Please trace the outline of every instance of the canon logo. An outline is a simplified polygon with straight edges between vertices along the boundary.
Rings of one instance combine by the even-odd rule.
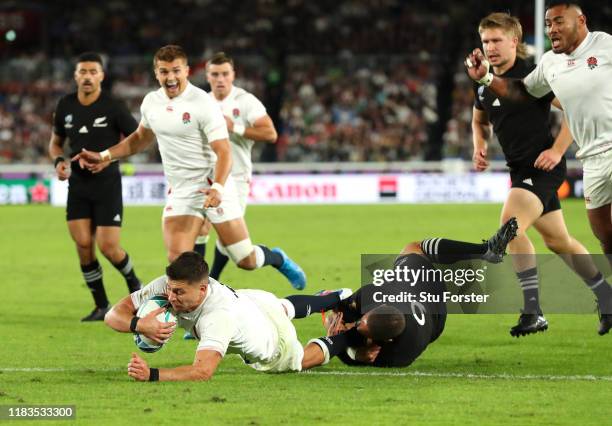
[[[252,183],[250,196],[254,200],[263,201],[267,200],[272,201],[314,201],[327,200],[332,201],[337,198],[337,185],[334,183],[299,183],[293,182],[281,183],[277,182],[272,184],[261,180],[254,179]]]

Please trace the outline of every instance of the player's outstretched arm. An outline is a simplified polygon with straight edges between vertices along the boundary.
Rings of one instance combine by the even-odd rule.
[[[205,381],[210,379],[213,375],[222,359],[222,355],[218,352],[213,350],[201,350],[196,352],[194,363],[191,365],[180,366],[175,368],[163,369],[150,368],[145,360],[140,357],[135,353],[132,353],[132,357],[128,365],[128,375],[139,381]]]
[[[140,124],[136,130],[119,143],[101,152],[94,152],[83,149],[83,151],[72,158],[72,161],[79,161],[80,168],[86,168],[95,173],[100,171],[104,168],[99,166],[102,163],[130,156],[142,150],[152,143],[155,137],[154,132]]]
[[[573,138],[564,115],[563,117],[560,130],[552,147],[540,153],[534,164],[534,167],[540,169],[547,171],[551,171],[560,162],[562,157],[573,142]]]
[[[498,96],[511,99],[517,101],[528,99],[529,95],[521,79],[500,78],[494,75],[489,71],[489,64],[481,50],[477,48],[467,56],[464,63],[468,74],[471,79],[482,85],[486,86]]]
[[[364,346],[366,342],[366,338],[359,333],[355,327],[333,336],[326,336],[310,340],[304,348],[304,357],[302,361],[302,369],[307,369],[326,364],[334,357],[345,351],[350,347],[359,347]]]

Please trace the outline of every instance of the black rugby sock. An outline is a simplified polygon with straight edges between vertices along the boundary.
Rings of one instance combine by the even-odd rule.
[[[196,243],[194,246],[194,251],[201,255],[204,259],[206,252],[206,243]]]
[[[340,301],[338,293],[334,292],[329,294],[320,296],[304,295],[295,295],[285,297],[292,303],[295,309],[295,318],[304,318],[314,313],[316,313],[329,310],[335,307]]]
[[[430,238],[422,241],[420,245],[423,252],[432,262],[443,264],[451,264],[462,260],[479,259],[487,252],[487,243],[477,244],[440,238]]]
[[[611,301],[608,299],[612,298],[612,289],[603,276],[601,272],[598,272],[596,276],[590,279],[584,281],[594,294],[597,298],[598,302],[606,304],[610,304]]]
[[[524,305],[524,313],[534,314],[536,313],[541,314],[541,309],[539,303],[539,285],[537,268],[531,268],[524,271],[518,272],[516,274],[520,284],[523,295]]]
[[[222,272],[229,260],[229,257],[221,253],[217,247],[215,247],[214,259],[211,271],[209,275],[212,279],[218,280]]]
[[[125,258],[118,263],[113,265],[124,277],[126,281],[130,294],[140,289],[141,287],[141,282],[137,277],[135,273],[134,269],[128,254],[127,255],[127,251]]]
[[[284,261],[283,257],[278,253],[274,252],[264,245],[258,244],[258,247],[263,251],[264,255],[264,261],[263,266],[270,265],[278,269],[281,267]]]
[[[82,273],[86,283],[91,292],[97,308],[104,308],[108,307],[109,303],[103,284],[102,271],[98,261],[96,260],[86,265],[81,265]]]

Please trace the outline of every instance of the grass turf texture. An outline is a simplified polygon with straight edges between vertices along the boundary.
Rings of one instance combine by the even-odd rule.
[[[445,332],[413,365],[405,369],[348,368],[336,361],[311,373],[272,375],[254,372],[233,355],[224,360],[211,383],[135,383],[127,376],[126,367],[131,352],[136,350],[131,335],[115,333],[100,323],[82,325],[78,320],[92,309],[91,296],[82,281],[75,250],[66,228],[63,209],[45,206],[1,207],[0,212],[0,266],[3,273],[3,306],[0,324],[0,404],[76,404],[78,424],[133,424],[145,422],[184,424],[305,424],[324,422],[339,424],[608,424],[611,415],[612,377],[609,359],[612,335],[601,337],[596,334],[596,315],[550,315],[550,331],[518,340],[510,337],[507,330],[516,320],[516,315],[454,315],[448,318]],[[304,267],[309,277],[308,294],[323,288],[358,287],[360,253],[396,253],[408,242],[430,236],[443,236],[475,242],[487,237],[497,228],[500,205],[378,205],[372,206],[250,206],[247,217],[253,242],[280,246]],[[160,229],[160,207],[127,207],[121,243],[130,254],[141,279],[147,282],[162,273],[166,264]],[[240,271],[230,264],[222,279],[235,288],[261,288],[283,296],[294,292],[281,275],[269,268],[254,272]],[[182,330],[158,354],[140,354],[155,367],[169,367],[192,362],[195,342],[181,340]],[[596,254],[601,252],[589,228],[582,202],[564,202],[564,211],[570,232]],[[118,272],[100,255],[108,295],[113,302],[124,296],[127,288]],[[323,333],[320,316],[294,322],[302,342]],[[547,251],[535,233],[532,238],[539,254]],[[213,256],[210,243],[208,260]]]

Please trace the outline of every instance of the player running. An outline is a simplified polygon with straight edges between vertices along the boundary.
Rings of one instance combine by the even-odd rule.
[[[230,138],[233,162],[231,174],[237,188],[238,200],[243,216],[245,215],[253,168],[251,157],[252,148],[255,142],[276,143],[277,133],[273,123],[262,102],[252,94],[239,87],[234,86],[235,72],[233,59],[223,52],[218,52],[213,55],[207,63],[206,68],[207,79],[211,87],[210,94],[219,106],[225,118]],[[227,255],[217,241],[214,258],[210,274],[212,278],[219,279],[221,273],[228,261]],[[198,239],[200,244],[196,244],[195,250],[204,254],[204,245],[207,240],[209,228],[208,222],[203,228]]]
[[[553,1],[547,6],[545,17],[546,32],[552,43],[552,51],[545,53],[536,68],[523,78],[503,78],[495,75],[489,71],[489,63],[480,49],[475,49],[466,59],[466,66],[470,77],[487,88],[497,96],[519,103],[528,101],[530,97],[541,98],[553,91],[560,102],[573,137],[579,147],[577,157],[583,163],[584,188],[587,211],[592,230],[612,264],[612,142],[612,99],[609,95],[612,90],[612,36],[603,32],[589,32],[586,23],[586,17],[576,2]],[[596,295],[600,316],[599,334],[606,334],[612,326],[612,289],[604,281],[589,285]],[[561,156],[569,146],[569,142],[558,141],[552,148],[543,152],[533,165],[544,170],[552,170],[561,160]]]
[[[252,244],[238,199],[234,180],[229,178],[232,162],[226,122],[219,108],[207,93],[189,83],[188,78],[189,68],[186,54],[180,46],[170,45],[158,50],[154,57],[154,68],[156,77],[161,87],[145,97],[141,106],[141,120],[138,129],[120,143],[100,153],[84,150],[74,158],[83,166],[97,173],[108,161],[129,156],[144,149],[157,138],[165,175],[171,188],[163,212],[163,235],[169,261],[173,260],[181,253],[192,249],[205,217],[213,224],[219,238],[221,247],[241,269],[252,270],[271,265],[280,271],[296,289],[304,289],[307,280],[302,269],[279,249],[271,250],[265,246]]]
[[[514,266],[523,294],[524,306],[517,325],[511,328],[510,334],[516,337],[546,330],[549,325],[542,312],[539,301],[539,284],[534,246],[527,235],[527,230],[533,226],[539,232],[548,248],[561,256],[595,293],[604,297],[609,288],[602,275],[596,268],[584,246],[570,235],[566,226],[557,192],[566,175],[566,166],[564,156],[552,170],[541,170],[534,166],[538,159],[555,145],[571,145],[571,136],[564,119],[556,142],[551,134],[549,119],[551,102],[559,104],[552,92],[539,99],[531,98],[520,104],[497,96],[485,86],[474,84],[475,99],[472,122],[474,150],[473,160],[476,171],[483,171],[488,168],[487,147],[490,137],[491,123],[502,147],[510,170],[512,186],[500,216],[502,224],[510,217],[517,217],[519,228],[518,236],[508,246]],[[522,42],[522,29],[518,19],[506,13],[492,13],[481,20],[478,30],[483,44],[483,49],[495,75],[510,78],[523,78],[535,67],[524,60],[525,48]],[[606,325],[602,324],[600,332],[605,331]]]

